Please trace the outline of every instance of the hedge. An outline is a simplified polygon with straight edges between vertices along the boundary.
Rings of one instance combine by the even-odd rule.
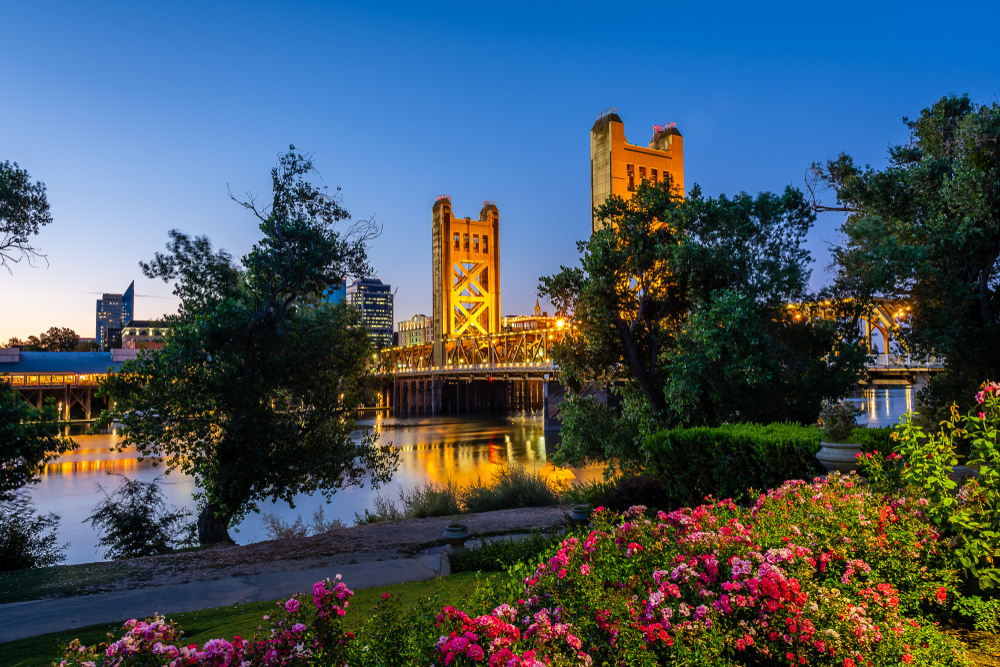
[[[785,480],[794,479],[810,480],[827,472],[815,457],[821,446],[822,431],[818,428],[786,423],[769,425],[747,424],[730,425],[714,428],[678,428],[660,431],[647,439],[645,446],[647,457],[646,473],[660,477],[673,501],[679,506],[696,506],[708,495],[720,499],[730,498],[743,504],[752,499],[749,489],[760,491],[780,486]]]

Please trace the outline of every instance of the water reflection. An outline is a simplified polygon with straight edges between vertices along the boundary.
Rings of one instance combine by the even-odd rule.
[[[902,415],[914,409],[915,390],[912,386],[901,386],[897,387],[882,387],[865,389],[847,400],[854,403],[864,412],[858,419],[859,423],[875,428],[896,425]]]
[[[519,462],[554,479],[568,482],[574,479],[586,480],[601,477],[603,468],[558,470],[547,461],[547,448],[554,445],[544,432],[540,416],[463,416],[380,418],[361,421],[359,427],[378,430],[382,442],[391,442],[400,452],[400,466],[392,481],[377,493],[396,500],[400,489],[408,489],[428,481],[438,483],[451,479],[460,484],[467,484],[478,477],[489,478],[497,465],[508,462]],[[154,467],[150,461],[139,462],[136,451],[113,452],[109,449],[121,440],[115,433],[91,436],[73,435],[80,448],[48,465],[40,483],[31,487],[32,496],[40,512],[57,512],[62,518],[58,540],[71,543],[67,553],[70,564],[100,560],[96,534],[83,522],[101,498],[98,483],[111,492],[119,481],[106,473],[118,473],[149,482],[163,473],[163,467]],[[324,507],[327,517],[337,517],[350,526],[356,515],[371,507],[376,491],[367,486],[337,492],[328,506],[322,496],[297,496],[294,510],[284,503],[262,503],[260,509],[292,521],[300,513],[306,521],[317,507]],[[165,478],[164,492],[170,504],[195,510],[193,495],[197,490],[192,478],[176,471]],[[258,515],[251,515],[230,533],[241,545],[266,539]]]

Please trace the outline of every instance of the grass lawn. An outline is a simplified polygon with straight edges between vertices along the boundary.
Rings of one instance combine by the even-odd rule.
[[[77,594],[84,587],[105,585],[132,578],[139,579],[142,575],[142,568],[127,561],[109,561],[84,564],[45,567],[0,573],[0,604],[38,599],[50,596],[61,597]]]
[[[235,635],[250,637],[259,625],[267,627],[261,616],[276,609],[277,601],[269,601],[236,605],[168,615],[169,619],[184,628],[186,643],[202,643],[213,638],[230,638]],[[0,644],[0,667],[49,667],[59,654],[59,646],[76,638],[89,645],[106,641],[107,632],[117,632],[126,618],[119,623],[98,625],[44,635]],[[432,594],[439,585],[443,604],[456,604],[472,587],[478,577],[501,576],[496,574],[459,573],[446,578],[356,590],[350,604],[355,613],[347,613],[348,628],[356,626],[385,591],[401,597],[406,601],[415,601],[421,597]]]

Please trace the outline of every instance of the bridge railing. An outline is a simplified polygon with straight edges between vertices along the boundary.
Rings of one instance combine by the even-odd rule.
[[[944,367],[944,358],[931,356],[927,357],[917,357],[907,354],[879,354],[874,357],[873,363],[869,364],[869,369],[877,370],[898,369],[939,369]]]
[[[398,375],[416,375],[488,372],[503,373],[515,373],[521,371],[554,371],[555,367],[552,361],[530,363],[484,364],[457,364],[440,367],[436,366],[417,368],[400,367],[391,372],[385,374]]]

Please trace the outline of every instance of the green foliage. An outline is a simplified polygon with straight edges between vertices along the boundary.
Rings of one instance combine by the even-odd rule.
[[[6,499],[0,499],[0,571],[8,571],[51,566],[65,561],[65,550],[68,544],[58,545],[55,532],[59,524],[60,517],[56,514],[36,515],[34,506],[28,494],[23,490],[10,494]]]
[[[564,504],[597,506],[601,498],[613,488],[622,477],[618,476],[599,480],[592,480],[585,482],[576,481],[570,486],[563,490],[561,494],[561,499]]]
[[[11,493],[30,483],[35,483],[45,464],[77,446],[73,441],[60,433],[59,416],[53,397],[46,399],[42,408],[35,408],[21,398],[16,390],[0,376],[0,500],[8,498]]]
[[[861,447],[862,452],[867,453],[878,452],[884,454],[891,452],[895,445],[895,440],[891,437],[894,432],[894,427],[888,427],[874,428],[862,426],[854,429],[850,437],[849,442],[858,443]]]
[[[927,514],[949,540],[952,556],[961,567],[971,586],[984,590],[1000,587],[1000,564],[995,559],[1000,550],[1000,451],[997,441],[1000,417],[1000,385],[988,384],[977,394],[978,406],[966,416],[959,415],[957,406],[953,406],[950,419],[942,423],[939,432],[929,434],[913,422],[912,415],[905,415],[896,433],[899,474],[904,484],[928,500]],[[971,441],[971,451],[967,464],[978,469],[978,474],[960,486],[952,473],[953,467],[958,464],[957,443],[962,440]]]
[[[50,351],[65,352],[78,350],[79,344],[79,336],[70,328],[49,327],[48,331],[42,333],[40,337],[29,336],[26,342],[13,337],[7,342],[7,347],[14,348],[19,348],[23,351]]]
[[[621,415],[598,397],[567,394],[560,406],[562,416],[561,441],[552,455],[552,461],[556,466],[573,467],[582,467],[595,463],[608,462],[604,473],[611,478],[619,467],[632,473],[637,470],[641,460],[639,427],[629,420],[629,415]]]
[[[374,506],[374,511],[365,508],[363,516],[355,513],[355,525],[357,526],[398,521],[406,518],[405,514],[401,511],[392,500],[377,494],[373,502]]]
[[[807,292],[809,253],[801,246],[815,217],[800,192],[790,187],[782,194],[705,198],[697,186],[682,200],[668,189],[643,185],[628,202],[613,196],[597,212],[605,227],[580,244],[581,264],[540,280],[539,293],[553,302],[558,312],[571,317],[572,328],[553,354],[570,388],[578,394],[587,383],[624,383],[622,414],[594,406],[592,401],[580,402],[567,413],[571,427],[562,434],[565,461],[616,460],[623,466],[634,466],[642,439],[663,426],[690,425],[716,426],[724,422],[816,421],[822,398],[844,396],[854,386],[867,358],[858,338],[847,302],[826,304],[821,318],[816,297]],[[787,305],[799,304],[793,313]]]
[[[453,572],[482,571],[505,571],[518,562],[534,565],[541,561],[543,556],[557,547],[562,536],[548,536],[538,530],[525,537],[512,536],[496,538],[484,541],[472,548],[453,564]]]
[[[695,505],[708,496],[733,499],[738,502],[746,502],[754,497],[750,490],[772,488],[789,479],[810,479],[825,472],[814,456],[820,449],[821,432],[816,427],[805,427],[794,424],[741,424],[712,428],[704,427],[668,429],[656,434],[646,441],[647,471],[661,479],[671,500],[678,505]]]
[[[539,472],[532,472],[520,465],[503,464],[496,468],[491,479],[485,483],[480,476],[471,484],[461,489],[459,499],[460,504],[465,512],[471,513],[530,507],[540,507],[560,504],[558,490],[551,487],[545,477]]]
[[[986,599],[976,596],[965,597],[957,596],[952,608],[955,614],[966,617],[977,631],[995,633],[1000,631],[1000,599]]]
[[[344,233],[335,229],[338,222],[350,219],[339,198],[311,185],[305,178],[314,170],[312,159],[291,148],[272,171],[273,199],[267,210],[258,210],[253,200],[238,202],[258,218],[262,236],[238,266],[225,251],[214,252],[208,239],[172,231],[167,253],[142,266],[145,276],[177,281],[174,293],[181,299],[180,314],[172,320],[161,351],[143,354],[103,381],[100,391],[111,399],[112,408],[101,415],[99,426],[121,423],[121,448],[135,446],[140,455],[192,475],[200,486],[199,540],[203,543],[230,541],[228,527],[265,499],[293,504],[295,495],[319,493],[329,500],[338,489],[370,482],[375,488],[388,481],[398,462],[398,452],[388,444],[378,444],[374,433],[354,440],[354,411],[371,391],[369,340],[355,312],[346,306],[321,304],[322,295],[349,275],[369,275],[365,244],[379,230],[372,220],[352,224]]]
[[[459,500],[459,488],[453,480],[447,479],[444,483],[439,485],[431,482],[426,482],[421,486],[416,487],[407,492],[400,488],[400,500],[403,505],[406,517],[419,518],[454,515],[460,513]]]
[[[10,270],[8,263],[16,263],[26,258],[31,265],[36,257],[46,257],[41,255],[38,248],[32,246],[30,237],[39,233],[41,227],[52,222],[45,184],[39,181],[33,184],[27,171],[19,168],[17,164],[6,161],[0,163],[0,265]]]
[[[847,443],[857,429],[856,417],[864,412],[852,404],[845,401],[828,401],[824,401],[819,417],[819,423],[823,430],[826,440],[833,443]]]
[[[1000,346],[994,344],[1000,334],[1000,283],[997,279],[1000,254],[1000,103],[975,104],[966,96],[942,97],[912,120],[903,118],[911,134],[905,142],[889,147],[889,165],[881,170],[858,166],[846,153],[813,168],[819,182],[834,189],[840,208],[849,214],[842,228],[844,242],[833,249],[837,268],[836,287],[839,293],[873,305],[877,299],[906,299],[909,314],[890,332],[910,354],[933,355],[947,359],[944,372],[934,375],[918,397],[931,424],[947,419],[953,402],[967,410],[979,379],[1000,374]]]
[[[121,481],[118,487],[109,495],[105,489],[98,485],[105,497],[86,519],[100,536],[98,546],[103,547],[105,559],[126,559],[167,553],[179,547],[190,546],[195,543],[195,524],[185,520],[192,515],[190,511],[167,506],[160,485],[159,478],[147,483],[118,474]]]

